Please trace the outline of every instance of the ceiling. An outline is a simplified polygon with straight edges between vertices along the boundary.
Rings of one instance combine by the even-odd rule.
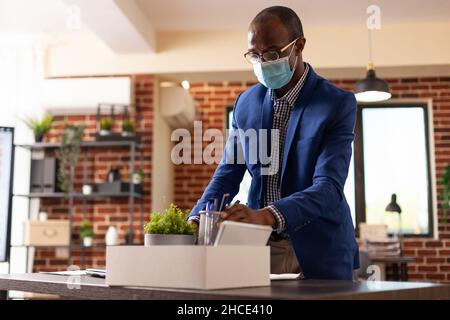
[[[157,30],[197,30],[234,29],[247,28],[248,24],[257,12],[268,6],[279,5],[285,5],[295,10],[299,15],[307,31],[307,26],[364,24],[366,17],[366,8],[370,2],[365,0],[292,0],[276,1],[264,0],[162,0],[135,0],[152,22]],[[450,0],[376,0],[375,3],[380,6],[382,15],[382,22],[391,23],[450,21]]]
[[[134,0],[156,31],[189,30],[222,30],[247,28],[249,22],[260,9],[276,4],[289,6],[298,13],[304,24],[306,33],[309,26],[351,25],[365,23],[367,0],[317,0],[313,1],[301,0],[270,1],[265,0]],[[47,32],[63,31],[67,29],[67,23],[70,13],[64,0],[0,0],[0,33]],[[382,9],[382,23],[411,23],[450,21],[450,0],[377,0],[376,2]]]

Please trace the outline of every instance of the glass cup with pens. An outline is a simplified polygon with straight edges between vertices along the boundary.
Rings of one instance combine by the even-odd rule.
[[[218,224],[220,221],[220,213],[225,207],[227,201],[230,194],[226,193],[222,197],[221,203],[219,204],[218,198],[213,199],[207,202],[205,211],[200,211],[200,218],[198,240],[197,245],[214,245],[215,239],[217,235],[218,231]]]

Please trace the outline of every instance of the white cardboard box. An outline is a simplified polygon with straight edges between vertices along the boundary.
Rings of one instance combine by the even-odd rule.
[[[62,246],[69,245],[70,241],[70,225],[68,220],[58,220],[36,221],[28,220],[24,222],[24,245],[33,245],[37,246],[41,245],[56,246]]]
[[[270,286],[270,246],[184,246],[168,245],[166,246],[115,246],[107,247],[106,260],[106,284],[112,286],[139,286],[177,288],[204,289],[218,289],[263,286]]]

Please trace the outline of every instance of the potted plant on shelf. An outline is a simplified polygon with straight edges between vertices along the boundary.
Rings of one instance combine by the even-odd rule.
[[[42,142],[43,138],[44,135],[51,129],[51,125],[53,121],[53,116],[48,114],[41,119],[42,120],[27,118],[29,119],[24,120],[25,124],[32,130],[34,134],[35,142]]]
[[[440,181],[440,183],[442,187],[441,198],[442,215],[444,223],[447,223],[448,217],[448,212],[450,208],[450,165],[447,165],[444,169]]]
[[[73,183],[72,184],[75,174],[75,167],[77,163],[80,152],[80,146],[82,139],[85,126],[83,125],[78,126],[74,125],[68,125],[64,130],[62,136],[62,140],[60,148],[57,153],[57,156],[59,160],[58,175],[58,186],[63,192],[68,193],[72,191]]]
[[[127,245],[131,245],[133,244],[133,240],[131,239],[132,235],[132,231],[133,230],[129,229],[125,232],[124,236],[125,244]]]
[[[92,246],[93,238],[94,234],[93,229],[91,224],[88,220],[84,220],[81,224],[80,227],[80,239],[82,240],[83,244],[85,247],[89,247]]]
[[[113,123],[112,119],[108,117],[109,118],[104,118],[100,120],[100,135],[104,136],[109,135],[111,134],[112,126],[113,128]]]
[[[81,222],[80,229],[80,238],[83,243],[84,246],[86,247],[90,247],[92,246],[92,242],[94,238],[94,231],[90,222],[88,221],[90,220],[84,220]]]
[[[188,211],[184,212],[175,205],[171,204],[168,209],[166,209],[164,213],[154,212],[150,215],[150,221],[144,226],[145,236],[145,246],[156,245],[193,245],[195,240],[194,236],[195,228],[192,224],[187,223]]]
[[[134,135],[135,129],[134,122],[130,120],[123,120],[122,125],[122,136],[127,137],[133,136]]]
[[[142,184],[144,177],[144,173],[142,169],[141,168],[137,170],[133,173],[133,174],[132,178],[133,184]]]

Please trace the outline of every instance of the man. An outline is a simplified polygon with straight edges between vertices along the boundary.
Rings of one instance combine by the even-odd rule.
[[[300,273],[306,279],[352,279],[353,270],[359,267],[358,250],[349,208],[343,190],[348,173],[355,124],[356,102],[353,94],[340,89],[316,74],[310,65],[303,62],[302,52],[305,46],[302,24],[295,12],[287,7],[276,6],[267,8],[258,14],[251,23],[248,32],[248,52],[244,55],[251,64],[260,83],[247,90],[236,99],[233,115],[233,128],[245,131],[251,129],[257,130],[266,129],[278,130],[280,143],[271,145],[271,166],[279,167],[275,174],[266,174],[263,162],[251,163],[248,152],[244,152],[245,163],[230,163],[223,158],[203,195],[191,212],[189,222],[198,223],[199,210],[204,210],[207,201],[213,198],[221,198],[224,193],[230,193],[232,199],[237,193],[246,169],[250,171],[252,178],[247,205],[237,204],[230,206],[221,213],[222,219],[272,226],[274,231],[269,242],[271,249],[271,273]],[[245,150],[251,147],[245,138],[236,143],[234,139],[228,141],[226,150],[238,145]]]

